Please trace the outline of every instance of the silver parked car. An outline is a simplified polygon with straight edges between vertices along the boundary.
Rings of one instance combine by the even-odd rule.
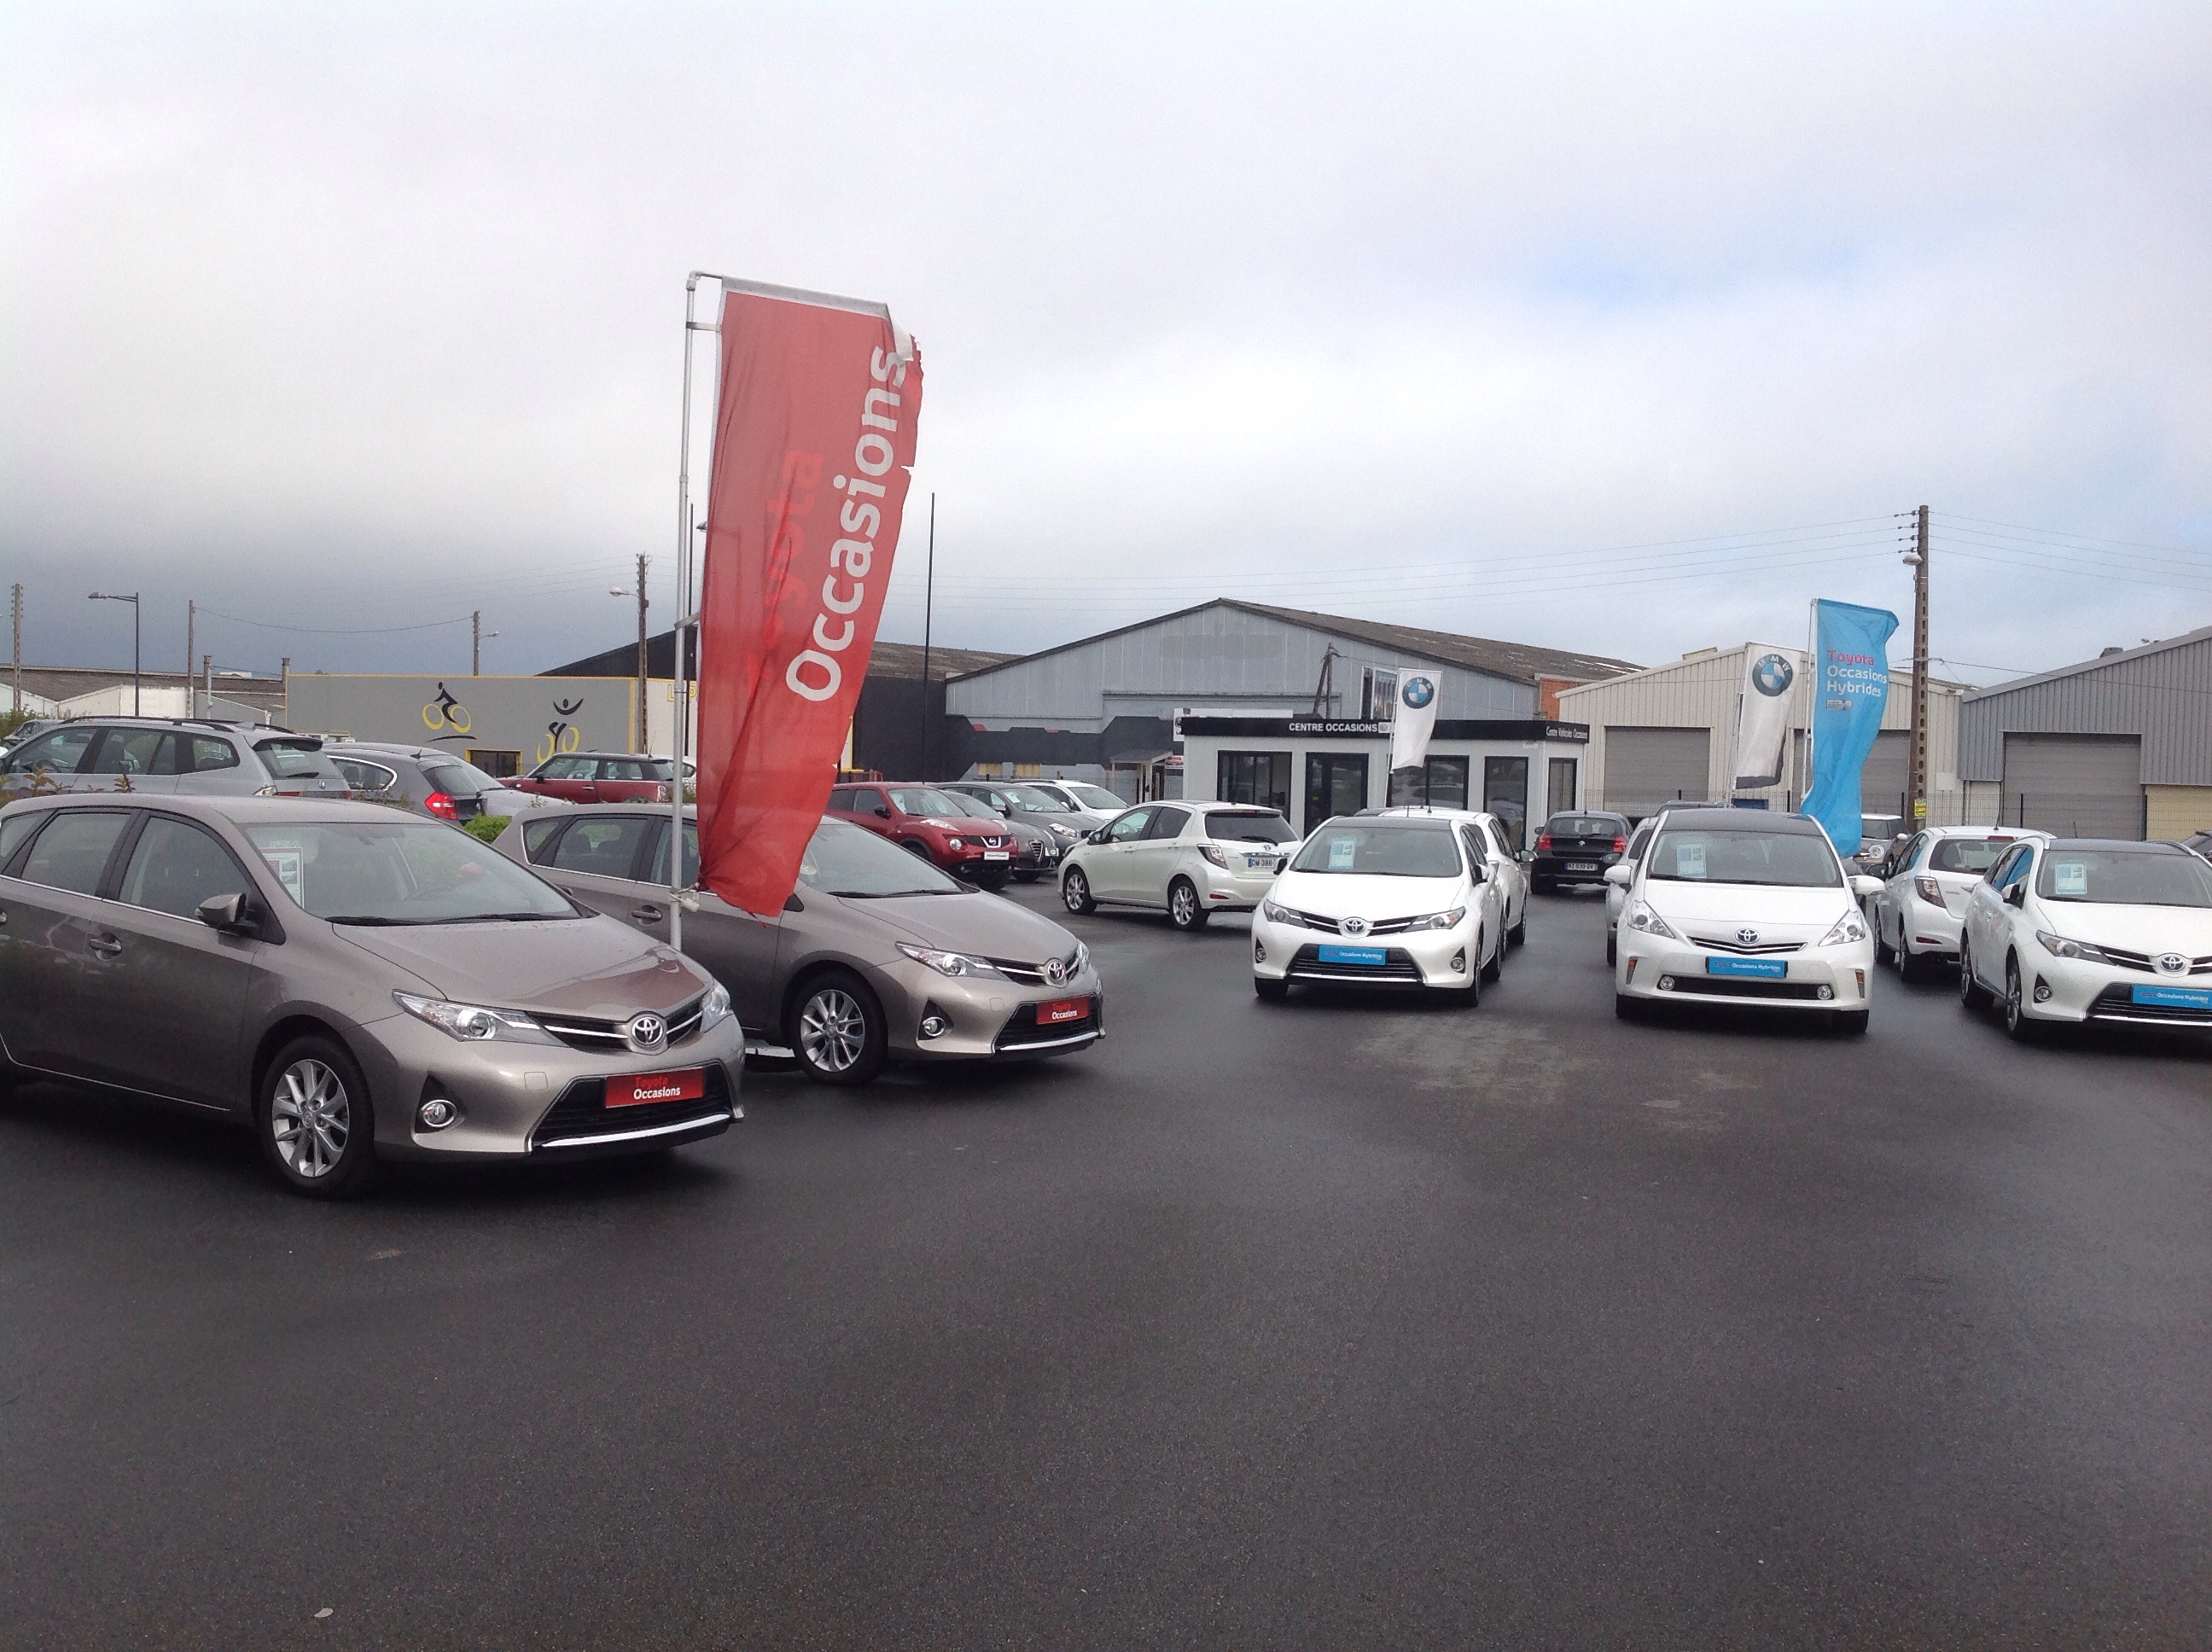
[[[768,1045],[791,1052],[811,1077],[825,1083],[857,1085],[874,1078],[889,1060],[1006,1060],[1064,1054],[1091,1045],[1102,1035],[1103,990],[1084,945],[1057,923],[958,880],[883,837],[840,820],[826,819],[817,829],[800,867],[798,887],[780,914],[751,915],[706,892],[686,897],[683,944],[734,996],[740,1017]],[[514,822],[495,844],[580,901],[661,938],[667,934],[667,811],[598,805]],[[684,881],[696,878],[696,826],[687,822]]]
[[[1003,819],[1032,828],[1046,835],[1053,847],[1052,865],[1056,865],[1062,856],[1091,829],[1082,823],[1088,817],[1055,793],[1019,783],[999,781],[960,781],[940,786],[939,789],[985,802]]]
[[[368,804],[229,798],[80,796],[21,800],[0,811],[0,1083],[27,1072],[138,1094],[251,1124],[270,1167],[294,1190],[325,1196],[359,1190],[381,1159],[459,1161],[564,1157],[662,1148],[722,1133],[734,1118],[744,1040],[725,992],[694,964],[631,928],[597,915],[457,829]]]
[[[153,795],[251,795],[340,799],[350,790],[346,780],[325,753],[322,738],[272,726],[210,720],[137,718],[74,720],[14,749],[0,762],[0,796],[44,792],[124,792]]]
[[[561,800],[509,787],[448,750],[397,744],[343,741],[329,743],[324,750],[359,797],[404,805],[414,811],[459,824],[483,816],[507,817],[539,808],[564,807]]]

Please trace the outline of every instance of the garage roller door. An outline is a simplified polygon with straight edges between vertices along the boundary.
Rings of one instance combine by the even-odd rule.
[[[2141,839],[2144,829],[2139,737],[2007,733],[2005,737],[2002,821],[2070,836]]]
[[[1881,731],[1862,768],[1862,811],[1868,814],[1907,816],[1911,811],[1904,797],[1910,786],[1910,735],[1906,731]]]
[[[1703,728],[1607,727],[1605,731],[1604,808],[1636,816],[1649,814],[1661,804],[1679,799],[1702,801],[1710,796],[1710,730]]]

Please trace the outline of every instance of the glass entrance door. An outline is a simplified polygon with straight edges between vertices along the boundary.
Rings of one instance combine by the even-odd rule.
[[[1526,847],[1529,760],[1525,757],[1488,756],[1485,759],[1484,810],[1496,817],[1505,829],[1510,847],[1517,851]]]
[[[1304,823],[1301,831],[1309,834],[1332,817],[1353,814],[1367,805],[1369,760],[1366,754],[1316,753],[1306,756]]]

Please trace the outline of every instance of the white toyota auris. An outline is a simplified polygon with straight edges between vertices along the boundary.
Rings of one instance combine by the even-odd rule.
[[[1487,870],[1487,847],[1473,826],[1419,818],[1355,817],[1334,819],[1311,834],[1276,881],[1252,919],[1254,990],[1262,999],[1280,1000],[1291,983],[1403,986],[1450,990],[1470,1007],[1479,1002],[1483,983],[1498,979],[1508,945],[1499,883]]]
[[[2015,844],[1970,895],[1965,915],[1960,978],[1961,1000],[1972,1010],[1998,996],[2007,1028],[2016,1038],[2030,1037],[2036,1023],[2092,1021],[2212,1029],[2212,865],[2173,843],[2057,839]]]
[[[1820,826],[1808,818],[1748,810],[1670,810],[1659,823],[1642,859],[1608,869],[1607,881],[1626,884],[1627,898],[1618,936],[1615,1009],[1625,1019],[1656,1003],[1705,1003],[1824,1015],[1840,1032],[1862,1033],[1868,1028],[1874,943],[1858,902],[1881,888],[1878,879],[1851,874]]]

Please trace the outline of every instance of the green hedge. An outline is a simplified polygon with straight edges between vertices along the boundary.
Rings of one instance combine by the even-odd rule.
[[[490,842],[501,835],[509,823],[507,817],[480,815],[465,823],[464,829],[474,836],[486,842]]]

